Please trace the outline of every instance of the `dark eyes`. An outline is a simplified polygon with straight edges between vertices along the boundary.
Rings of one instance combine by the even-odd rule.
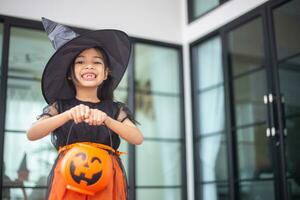
[[[100,61],[94,61],[93,64],[96,65],[104,65],[104,63]],[[84,64],[84,61],[75,61],[75,64]]]
[[[83,61],[75,61],[75,64],[83,64]]]

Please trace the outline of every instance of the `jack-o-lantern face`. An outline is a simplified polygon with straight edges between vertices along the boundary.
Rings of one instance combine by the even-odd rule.
[[[112,161],[107,151],[102,149],[91,146],[86,144],[78,143],[65,154],[61,162],[61,172],[66,182],[66,188],[84,194],[92,195],[96,192],[101,190],[105,188],[111,180],[112,174]]]
[[[87,185],[91,185],[95,183],[101,178],[102,174],[102,163],[99,157],[92,157],[90,160],[88,157],[84,152],[81,152],[77,154],[76,155],[72,161],[70,167],[70,173],[75,182],[79,183],[78,184],[82,181],[86,183]]]

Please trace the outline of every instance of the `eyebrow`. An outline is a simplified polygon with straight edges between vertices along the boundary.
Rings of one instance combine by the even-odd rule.
[[[86,56],[80,55],[76,57],[76,59],[79,58],[84,58]],[[99,56],[95,56],[92,58],[98,58],[103,60],[105,58],[103,58]]]

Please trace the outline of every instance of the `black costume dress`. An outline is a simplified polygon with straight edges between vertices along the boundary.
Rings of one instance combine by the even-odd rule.
[[[92,126],[84,122],[77,124],[76,125],[72,119],[62,126],[53,131],[51,139],[53,144],[57,150],[67,145],[80,142],[90,142],[103,144],[111,147],[116,150],[117,150],[120,144],[120,137],[104,125],[96,126]],[[61,100],[56,102],[51,105],[46,107],[43,111],[43,114],[39,116],[41,117],[46,115],[50,116],[61,113],[68,110],[73,107],[82,104],[88,106],[92,109],[98,109],[106,113],[110,117],[119,121],[123,121],[128,118],[135,123],[133,116],[130,111],[125,104],[119,102],[115,102],[110,100],[104,100],[98,103],[95,103],[83,101],[74,98],[69,100]],[[58,187],[52,184],[54,177],[56,168],[58,168],[57,164],[59,160],[63,157],[63,153],[60,153],[57,158],[49,176],[48,183],[48,197],[52,195],[60,192],[54,191],[54,187]],[[123,174],[123,177],[116,177],[124,179],[124,186],[125,187],[121,188],[125,190],[127,200],[127,185],[125,173],[121,162],[119,156],[115,155],[115,158]],[[118,194],[114,194],[110,199],[105,199],[107,200],[114,199],[122,200],[124,199],[119,199]],[[63,198],[61,197],[66,194],[59,194],[62,196],[53,197],[48,199],[56,199]],[[86,196],[82,195],[82,199],[93,199]],[[69,191],[63,191],[66,192],[71,192]]]

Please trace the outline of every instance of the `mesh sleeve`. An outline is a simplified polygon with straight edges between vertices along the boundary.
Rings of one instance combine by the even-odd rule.
[[[121,122],[122,122],[127,119],[128,119],[134,123],[135,124],[139,124],[135,119],[133,114],[129,108],[123,103],[119,102],[116,102],[118,108],[118,112],[116,114],[115,119]]]
[[[37,116],[37,119],[39,119],[45,116],[49,116],[50,117],[54,116],[58,114],[58,104],[59,103],[55,102],[52,104],[48,105],[43,108],[43,110],[42,114],[41,114]]]

